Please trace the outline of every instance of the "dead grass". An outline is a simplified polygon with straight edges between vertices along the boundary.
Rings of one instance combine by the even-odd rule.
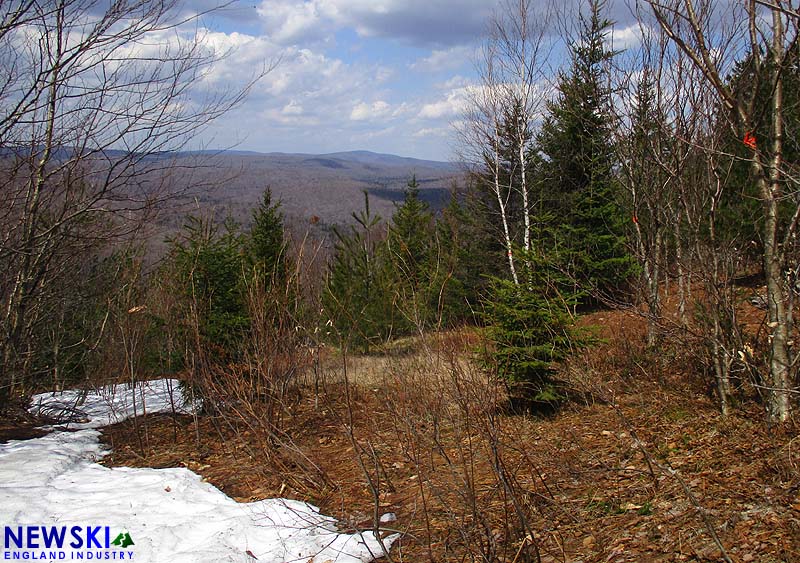
[[[450,335],[448,342],[431,345],[427,354],[388,354],[348,359],[348,388],[333,367],[343,360],[330,354],[322,363],[330,372],[317,395],[307,386],[288,409],[286,430],[298,447],[326,473],[328,486],[300,486],[287,473],[292,467],[269,468],[253,451],[261,446],[249,434],[218,426],[210,419],[152,417],[147,422],[151,449],[139,452],[130,421],[105,430],[104,438],[114,449],[105,464],[144,466],[188,466],[239,501],[281,496],[309,500],[354,529],[373,528],[375,513],[395,512],[399,519],[388,526],[405,534],[392,553],[393,561],[507,561],[540,560],[545,562],[720,561],[720,554],[709,531],[709,522],[733,561],[800,562],[800,444],[797,424],[774,430],[764,425],[757,405],[748,402],[727,419],[720,419],[713,401],[684,379],[680,358],[648,358],[641,349],[641,319],[618,312],[604,312],[585,320],[605,330],[607,341],[571,362],[562,375],[584,397],[547,418],[502,414],[503,391],[463,359],[469,346]],[[526,538],[517,509],[521,510],[531,532]]]
[[[452,362],[456,361],[462,369],[467,369],[480,345],[480,339],[477,329],[471,328],[458,331],[446,331],[426,334],[422,337],[407,337],[393,341],[376,349],[374,353],[361,355],[343,354],[341,350],[326,346],[320,349],[319,370],[326,383],[342,383],[347,379],[350,384],[368,387],[381,386],[397,375],[410,376],[411,374],[422,375],[431,382],[449,378]],[[303,384],[311,386],[314,378],[313,369],[304,374]]]

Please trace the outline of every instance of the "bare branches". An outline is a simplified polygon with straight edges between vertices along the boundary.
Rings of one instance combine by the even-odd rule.
[[[549,14],[541,9],[541,5],[530,0],[507,0],[497,10],[489,23],[487,38],[476,66],[481,82],[470,91],[468,108],[461,122],[460,137],[467,161],[473,163],[486,178],[487,189],[492,195],[490,207],[497,217],[498,235],[505,248],[510,274],[515,283],[519,283],[518,267],[513,252],[514,245],[520,245],[526,252],[531,250],[532,208],[535,204],[529,179],[531,142],[536,121],[540,119],[549,92],[545,74],[546,61],[553,44],[548,39]],[[510,218],[511,214],[521,217],[521,228],[515,229]],[[503,170],[505,158],[512,158],[511,170]],[[509,141],[513,142],[513,153],[504,154],[511,148],[502,146]]]
[[[53,274],[98,242],[118,239],[138,230],[140,221],[166,198],[173,196],[152,174],[171,165],[169,153],[182,148],[212,121],[240,103],[254,83],[272,68],[267,62],[242,89],[215,91],[208,79],[211,69],[229,54],[211,50],[194,18],[181,17],[177,0],[139,0],[106,4],[97,0],[11,0],[0,12],[0,64],[6,71],[0,85],[0,202],[4,210],[0,217],[0,304],[2,308],[2,379],[7,379],[28,337],[40,318],[36,302],[47,294]]]
[[[665,2],[649,0],[649,4],[662,29],[682,53],[686,55],[711,87],[716,102],[726,109],[720,117],[729,119],[732,131],[748,146],[751,171],[762,209],[763,266],[767,283],[770,335],[769,372],[773,390],[787,389],[797,374],[789,342],[793,329],[792,307],[793,291],[785,282],[783,271],[792,270],[793,264],[780,240],[793,240],[798,221],[793,218],[787,221],[779,208],[783,201],[783,187],[785,176],[783,157],[784,102],[783,98],[784,78],[798,40],[798,21],[781,10],[772,8],[763,13],[763,4],[753,0],[732,7],[733,15],[727,17],[721,11],[730,9],[708,1],[676,0]],[[789,394],[784,391],[772,391],[768,399],[769,415],[775,421],[786,421],[789,415]],[[771,121],[765,138],[756,140],[752,133],[762,118],[756,114],[757,97],[766,90],[769,97],[765,107]],[[747,64],[746,89],[732,82],[728,73],[737,64]],[[707,145],[714,140],[709,137],[703,144],[713,153],[715,147]],[[711,202],[719,202],[721,186]],[[796,210],[789,215],[798,216]],[[719,275],[716,266],[714,276]]]

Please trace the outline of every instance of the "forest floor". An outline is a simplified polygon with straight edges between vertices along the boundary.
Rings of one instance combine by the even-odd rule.
[[[397,520],[380,524],[383,530],[400,530],[404,536],[392,547],[392,561],[467,561],[472,560],[568,562],[679,561],[800,562],[800,426],[797,421],[770,428],[757,401],[745,397],[728,418],[722,418],[696,361],[687,350],[654,353],[644,350],[644,320],[623,310],[590,314],[582,323],[596,327],[602,342],[579,353],[561,372],[571,399],[550,415],[508,412],[502,391],[458,359],[469,356],[476,340],[468,334],[433,337],[418,349],[348,359],[347,378],[327,376],[318,387],[304,386],[283,410],[280,436],[268,444],[257,430],[219,417],[154,415],[136,424],[130,420],[104,429],[104,440],[113,450],[102,462],[111,466],[188,467],[238,501],[280,497],[308,500],[352,529],[373,529],[382,514],[395,513]],[[321,361],[333,374],[344,360],[332,352]],[[752,307],[742,316],[755,327],[763,321],[763,313]]]

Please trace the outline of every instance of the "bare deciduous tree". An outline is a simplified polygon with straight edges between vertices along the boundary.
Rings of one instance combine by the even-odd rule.
[[[619,180],[627,195],[627,204],[632,213],[634,252],[641,267],[641,276],[648,321],[647,343],[650,348],[657,344],[661,313],[661,275],[666,269],[666,240],[670,235],[669,226],[671,222],[669,212],[675,192],[674,177],[663,165],[664,154],[674,151],[668,115],[669,94],[664,71],[668,63],[663,39],[642,25],[643,44],[632,59],[629,67],[616,74],[620,84],[614,88],[618,93],[618,101],[613,108],[617,113],[616,137],[614,141],[620,165]]]
[[[226,53],[215,53],[204,44],[197,15],[182,18],[177,0],[54,0],[8,0],[0,10],[0,65],[4,70],[0,86],[0,305],[0,396],[8,396],[29,368],[35,344],[31,340],[37,326],[47,318],[48,298],[63,290],[57,280],[82,253],[102,242],[129,235],[140,225],[141,218],[169,194],[151,173],[170,167],[169,152],[179,149],[211,121],[239,103],[255,81],[270,69],[266,65],[244,88],[222,92],[197,92],[206,74]]]
[[[526,252],[531,250],[531,215],[534,195],[529,180],[529,153],[535,121],[541,113],[546,97],[544,66],[549,45],[547,41],[547,15],[531,0],[509,0],[501,5],[490,22],[488,36],[477,65],[481,83],[472,90],[467,111],[460,130],[464,159],[487,168],[486,173],[502,229],[502,241],[507,253],[510,274],[515,283],[519,283],[518,269],[513,253],[513,243],[520,244]],[[511,170],[503,172],[503,133],[511,135],[515,154]],[[515,233],[510,218],[512,214],[522,217],[522,233]],[[506,123],[508,117],[514,118],[514,123]],[[508,131],[502,132],[504,125]]]
[[[725,4],[706,0],[648,0],[651,10],[661,27],[677,48],[691,60],[715,95],[720,107],[724,108],[732,132],[749,147],[751,174],[760,198],[763,216],[763,264],[767,288],[769,337],[770,341],[768,399],[769,417],[775,421],[786,421],[790,413],[790,397],[797,368],[791,345],[793,326],[793,285],[796,269],[790,251],[795,240],[800,209],[798,204],[788,220],[782,218],[778,207],[797,190],[786,174],[783,161],[784,77],[791,53],[797,44],[799,19],[795,16],[798,10],[791,1],[774,5],[758,3],[754,0]],[[749,57],[753,85],[747,92],[735,92],[727,78],[735,63]],[[762,84],[769,93],[769,138],[755,139],[753,133],[763,117],[756,113],[756,98]]]

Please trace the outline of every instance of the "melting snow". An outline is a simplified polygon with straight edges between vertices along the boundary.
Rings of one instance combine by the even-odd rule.
[[[135,545],[123,549],[134,554],[134,561],[162,561],[196,563],[230,561],[280,563],[293,561],[305,563],[347,563],[368,562],[383,555],[382,549],[373,532],[350,534],[339,533],[334,519],[320,514],[316,507],[300,501],[272,499],[245,504],[237,503],[187,469],[107,468],[95,462],[104,455],[97,428],[143,412],[186,411],[176,380],[160,380],[139,384],[133,389],[126,385],[111,386],[86,394],[75,391],[34,396],[32,410],[58,415],[71,431],[57,430],[41,438],[0,444],[0,524],[8,526],[32,525],[49,526],[110,526],[113,531],[128,531]],[[382,540],[387,550],[397,538],[396,534]],[[73,559],[66,548],[66,559]]]

